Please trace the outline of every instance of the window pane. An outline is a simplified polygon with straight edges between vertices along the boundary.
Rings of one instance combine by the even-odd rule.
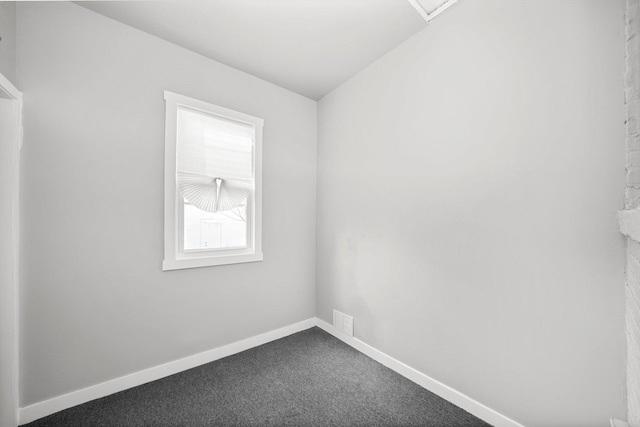
[[[227,211],[214,213],[202,211],[185,200],[184,207],[184,251],[225,249],[234,248],[243,248],[247,247],[247,236],[246,205]]]

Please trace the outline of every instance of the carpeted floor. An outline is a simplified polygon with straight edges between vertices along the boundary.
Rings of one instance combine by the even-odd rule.
[[[32,427],[49,426],[341,426],[421,426],[428,427],[465,426],[488,426],[488,424],[415,384],[345,344],[317,327],[284,338],[196,368],[66,410],[28,424]]]

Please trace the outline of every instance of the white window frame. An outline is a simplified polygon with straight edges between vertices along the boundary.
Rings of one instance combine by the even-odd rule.
[[[163,271],[261,261],[263,260],[262,245],[262,139],[263,119],[209,103],[167,91],[164,91],[164,97],[166,106],[165,127],[165,175],[164,228],[164,258],[162,266]],[[187,251],[183,250],[184,239],[183,210],[184,198],[180,195],[177,185],[177,119],[179,106],[253,126],[255,130],[253,152],[253,169],[255,189],[247,202],[247,248]]]

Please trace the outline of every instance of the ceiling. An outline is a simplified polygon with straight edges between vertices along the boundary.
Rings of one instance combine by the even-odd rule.
[[[183,0],[179,1],[81,1],[79,5],[193,51],[313,99],[318,100],[343,82],[427,25],[413,7],[406,0]],[[419,0],[426,11],[431,11],[445,0]]]

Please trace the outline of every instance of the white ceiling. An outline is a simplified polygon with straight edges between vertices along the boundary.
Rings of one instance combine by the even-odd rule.
[[[427,25],[420,16],[406,0],[183,0],[179,1],[83,1],[78,4],[101,14],[268,81],[313,99],[319,99],[375,60]],[[419,0],[426,10],[430,11],[445,0]]]

